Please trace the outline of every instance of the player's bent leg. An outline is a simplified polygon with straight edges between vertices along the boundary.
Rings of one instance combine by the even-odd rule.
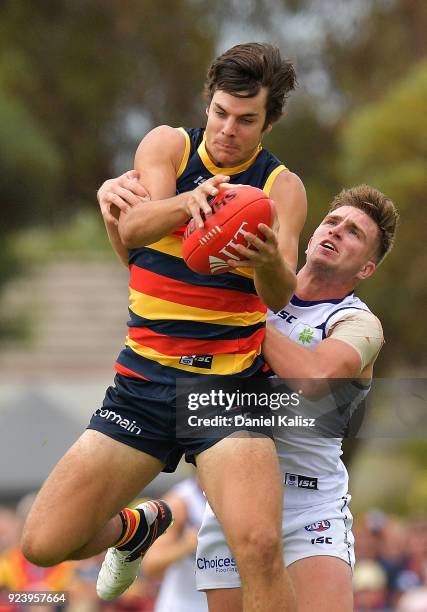
[[[197,456],[197,467],[202,486],[213,509],[220,522],[240,572],[243,590],[243,611],[286,611],[295,609],[292,586],[284,568],[283,560],[281,530],[282,502],[283,493],[278,462],[274,444],[270,438],[262,437],[244,436],[241,432],[220,441]]]
[[[51,566],[67,559],[88,557],[100,552],[117,541],[121,533],[122,525],[118,513],[128,503],[162,470],[163,463],[158,459],[115,440],[97,431],[87,429],[59,462],[42,487],[27,518],[22,537],[22,550],[26,558],[37,565]]]
[[[242,593],[240,588],[235,588],[231,589],[218,589],[208,590],[205,592],[207,597],[209,612],[242,612],[243,608]]]
[[[339,558],[330,556],[314,556],[298,560],[288,566],[288,571],[294,586],[296,594],[298,612],[335,612],[353,612],[352,574],[349,564]]]

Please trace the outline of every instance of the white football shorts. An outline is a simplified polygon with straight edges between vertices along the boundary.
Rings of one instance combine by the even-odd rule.
[[[354,537],[351,530],[353,518],[348,506],[351,496],[347,495],[341,499],[301,508],[287,508],[282,523],[285,565],[288,566],[298,560],[314,556],[332,556],[342,559],[349,564],[353,572],[355,560],[354,551]],[[236,564],[229,549],[219,522],[207,503],[201,528],[199,532],[196,559],[196,581],[198,590],[240,587],[240,578]]]

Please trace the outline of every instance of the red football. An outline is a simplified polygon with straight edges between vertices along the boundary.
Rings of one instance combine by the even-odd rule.
[[[234,248],[236,244],[248,245],[243,234],[250,232],[264,239],[263,235],[256,229],[260,222],[272,227],[274,215],[273,203],[261,189],[245,185],[239,185],[230,189],[226,189],[218,193],[211,203],[212,214],[205,219],[203,228],[197,228],[193,218],[189,223],[184,235],[183,246],[183,256],[186,263],[191,270],[203,274],[219,274],[233,270],[227,265],[227,260],[232,259],[238,261],[244,259]]]

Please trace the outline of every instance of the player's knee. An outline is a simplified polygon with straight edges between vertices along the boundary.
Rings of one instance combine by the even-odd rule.
[[[241,533],[236,539],[234,543],[234,547],[236,551],[236,556],[240,558],[241,562],[246,565],[256,564],[259,569],[264,569],[269,572],[277,565],[282,565],[282,553],[281,534],[277,531],[273,529],[263,530],[254,528],[245,533]]]
[[[59,551],[54,549],[47,538],[41,538],[39,534],[33,532],[29,529],[24,529],[24,530],[21,540],[21,551],[26,559],[33,564],[42,567],[51,567],[64,561],[64,555]]]

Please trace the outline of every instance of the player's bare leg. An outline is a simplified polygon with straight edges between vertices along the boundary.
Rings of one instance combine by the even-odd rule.
[[[27,518],[22,539],[22,550],[27,559],[38,565],[51,566],[67,559],[78,559],[92,556],[116,543],[121,534],[121,523],[118,512],[137,496],[140,492],[161,470],[163,465],[158,459],[112,439],[95,430],[86,430],[59,462],[42,487]]]
[[[353,612],[353,604],[352,577],[350,566],[344,561],[338,558],[330,556],[314,556],[297,561],[288,566],[288,571],[295,588],[298,612],[335,612]]]
[[[212,507],[222,526],[227,540],[238,566],[243,588],[243,612],[286,612],[295,610],[295,602],[292,585],[283,564],[282,538],[281,533],[282,499],[283,491],[274,443],[266,437],[251,437],[240,433],[222,440],[197,456],[197,466],[202,486]]]
[[[353,607],[352,579],[350,566],[339,558],[325,556],[316,556],[296,561],[288,567],[288,572],[296,592],[297,604],[297,612],[344,612],[352,612]],[[206,591],[209,608],[209,612],[242,612],[242,602],[241,589],[237,588],[222,589],[211,589]]]
[[[205,592],[207,597],[209,612],[242,612],[243,607],[242,596],[242,592],[240,588],[230,588],[226,589],[210,589]]]

